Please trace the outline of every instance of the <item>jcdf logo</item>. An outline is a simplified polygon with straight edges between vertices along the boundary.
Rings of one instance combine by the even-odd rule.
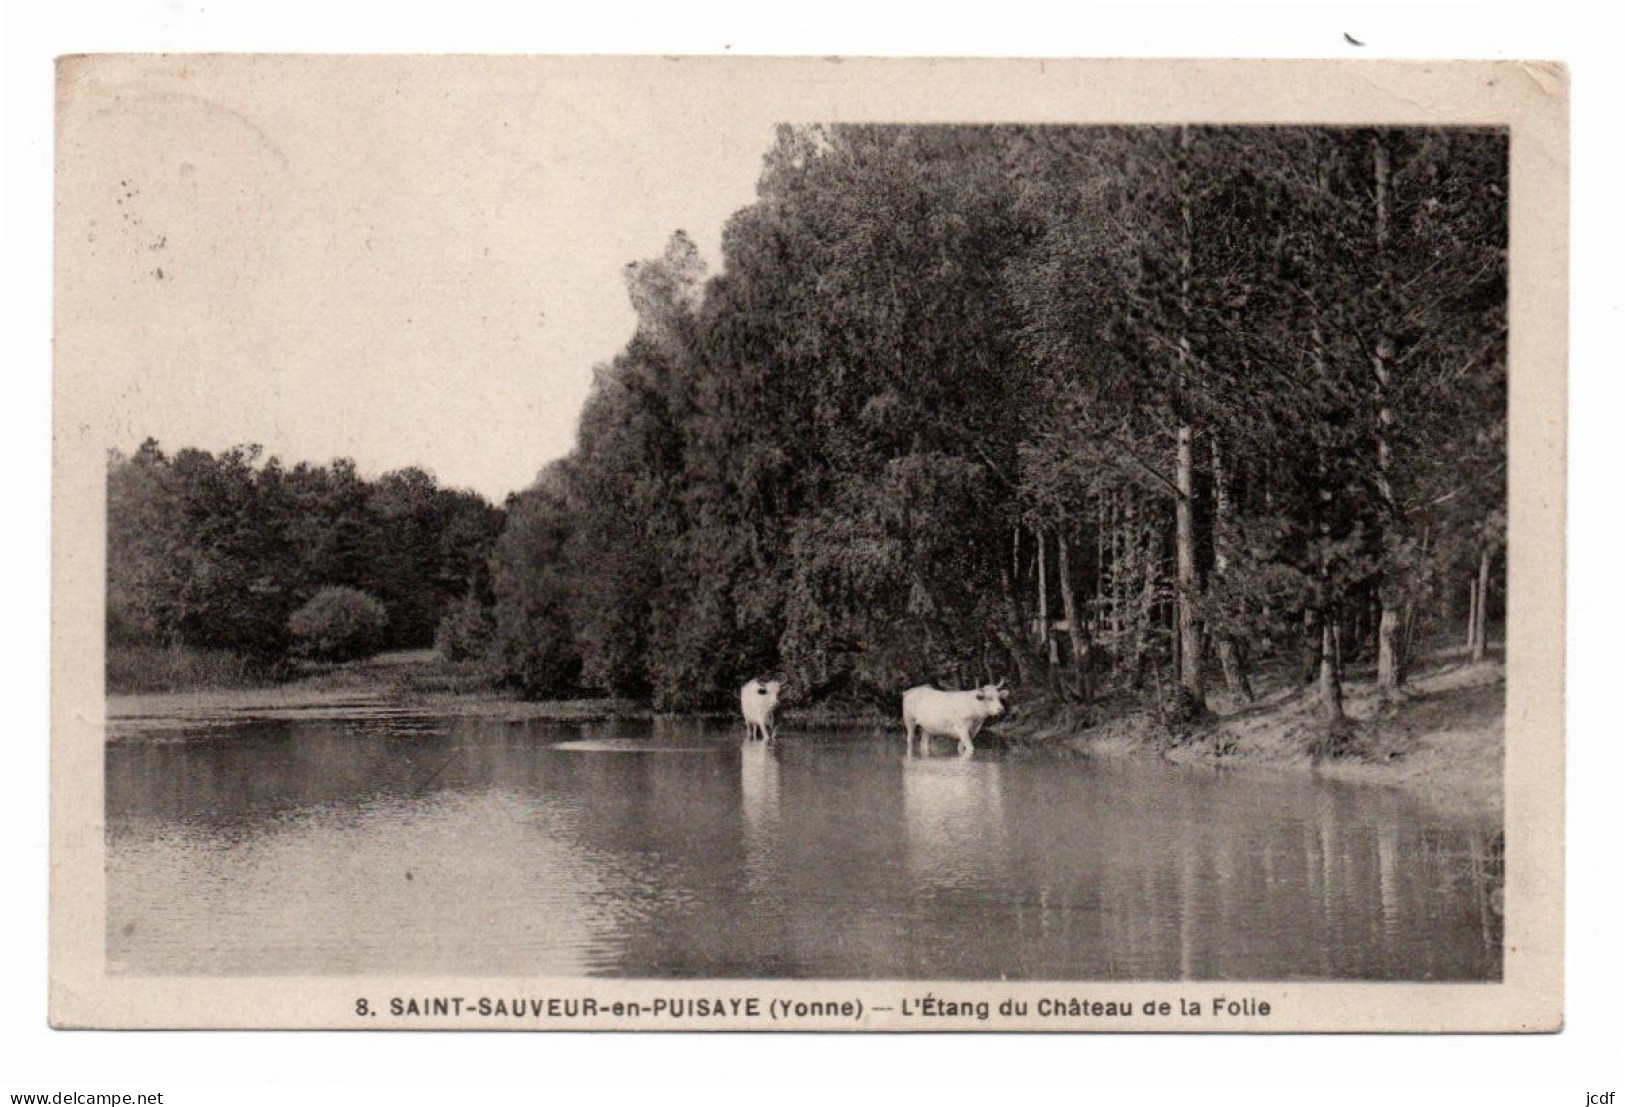
[[[1588,1093],[1587,1098],[1587,1107],[1610,1107],[1614,1102],[1614,1092],[1610,1091],[1605,1093]]]

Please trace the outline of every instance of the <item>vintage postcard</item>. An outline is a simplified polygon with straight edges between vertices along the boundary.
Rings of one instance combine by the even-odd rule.
[[[1564,616],[1568,74],[1556,63],[175,55],[63,57],[58,65],[51,1023],[64,1028],[944,1031],[1553,1031],[1562,1028]]]

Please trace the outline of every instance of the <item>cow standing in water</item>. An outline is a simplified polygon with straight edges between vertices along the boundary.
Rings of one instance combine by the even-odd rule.
[[[912,754],[916,729],[922,734],[921,753],[926,752],[931,735],[940,735],[957,739],[961,756],[970,756],[974,749],[973,740],[987,720],[1003,713],[1004,681],[996,685],[988,685],[970,691],[943,691],[923,685],[907,690],[903,696],[903,719],[908,750]]]
[[[775,729],[774,716],[782,685],[782,681],[753,679],[743,686],[740,693],[741,709],[747,728],[747,741],[759,737],[768,742],[775,740]]]

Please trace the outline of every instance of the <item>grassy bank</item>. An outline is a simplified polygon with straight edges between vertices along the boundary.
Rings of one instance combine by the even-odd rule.
[[[340,664],[291,663],[275,670],[250,671],[240,680],[235,669],[223,664],[202,669],[177,667],[174,676],[196,678],[171,684],[168,680],[142,679],[114,685],[110,674],[107,707],[110,737],[129,738],[150,730],[199,725],[245,717],[267,718],[311,716],[353,718],[417,712],[522,721],[537,718],[580,720],[648,716],[648,710],[630,701],[602,698],[535,702],[521,700],[510,692],[490,687],[483,673],[473,664],[444,662],[434,650],[388,652],[365,660]]]
[[[1505,684],[1503,664],[1494,660],[1475,663],[1447,657],[1414,675],[1400,704],[1383,705],[1372,679],[1345,681],[1345,709],[1350,726],[1343,757],[1327,758],[1315,753],[1325,733],[1313,692],[1306,692],[1284,673],[1264,677],[1254,703],[1237,703],[1222,693],[1211,697],[1209,717],[1181,727],[1170,726],[1151,708],[1132,702],[1098,705],[1091,714],[1071,706],[1026,715],[1005,728],[1011,745],[1035,751],[1063,751],[1091,757],[1160,756],[1172,762],[1283,771],[1314,771],[1326,777],[1405,787],[1446,805],[1498,813],[1502,804]]]
[[[153,693],[214,693],[224,691],[376,692],[405,697],[435,694],[474,694],[490,692],[489,679],[477,664],[444,662],[434,650],[396,651],[353,662],[326,663],[291,660],[268,662],[225,650],[203,650],[187,647],[112,647],[107,658],[107,690],[110,695]]]
[[[227,650],[210,650],[179,646],[115,646],[109,647],[106,659],[106,681],[109,694],[157,693],[266,687],[288,679],[291,671],[286,663],[265,661]]]
[[[448,662],[432,649],[384,653],[365,660],[336,664],[289,662],[279,666],[257,666],[234,654],[179,649],[171,651],[125,650],[116,661],[109,657],[108,704],[110,718],[193,719],[237,711],[313,711],[326,708],[338,713],[385,705],[461,715],[481,715],[519,720],[527,718],[588,719],[652,717],[654,711],[634,701],[604,697],[527,701],[510,690],[492,687],[487,672],[476,662]],[[892,720],[862,703],[828,702],[780,710],[780,730],[883,724]],[[694,713],[695,718],[736,719],[736,712]]]

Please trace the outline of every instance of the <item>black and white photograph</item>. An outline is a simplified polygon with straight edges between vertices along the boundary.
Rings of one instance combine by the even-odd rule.
[[[1539,682],[1551,655],[1517,653],[1518,620],[1562,620],[1514,565],[1536,512],[1518,517],[1518,449],[1545,465],[1563,431],[1518,418],[1508,380],[1562,382],[1562,365],[1515,357],[1514,146],[1528,141],[1501,111],[1232,120],[1195,107],[1133,119],[960,113],[974,80],[868,62],[843,103],[835,62],[783,63],[801,111],[746,100],[742,68],[694,60],[603,61],[175,56],[65,58],[59,81],[58,387],[89,397],[62,414],[100,546],[70,550],[98,700],[78,763],[101,775],[91,819],[72,834],[99,908],[62,924],[121,999],[83,1024],[227,1024],[255,1013],[138,1015],[176,988],[319,983],[334,998],[275,1024],[512,1028],[1125,1029],[1173,995],[1167,1029],[1222,1029],[1337,1028],[1335,1003],[1287,1012],[1273,996],[1305,984],[1553,987],[1508,958],[1552,954],[1549,911],[1518,850],[1560,849],[1561,823],[1522,802],[1509,748],[1540,732],[1540,710],[1508,732],[1509,681]],[[1471,989],[1410,996],[1426,1018],[1472,1027]],[[917,105],[952,87],[942,112],[875,109],[905,79]],[[1558,1007],[1537,1005],[1494,1029],[1551,1029]]]

